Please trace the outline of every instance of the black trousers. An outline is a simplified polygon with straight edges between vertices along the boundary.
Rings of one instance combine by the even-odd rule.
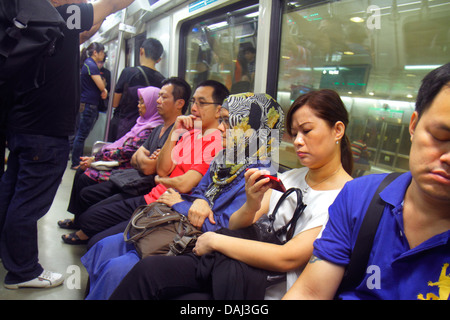
[[[115,195],[91,207],[80,215],[79,216],[78,221],[80,228],[87,236],[92,237],[97,234],[121,223],[129,220],[137,207],[147,204],[145,200],[144,196],[140,196],[126,199],[125,200],[121,199],[121,195]]]
[[[99,203],[115,195],[114,201],[122,200],[130,198],[135,196],[126,193],[122,193],[120,188],[119,188],[113,183],[109,181],[102,182],[98,182],[85,175],[83,170],[78,169],[75,174],[70,198],[68,207],[68,211],[75,215],[75,220],[90,207]],[[112,201],[110,198],[108,202]]]
[[[98,182],[92,179],[85,175],[83,170],[79,169],[75,172],[68,208],[67,210],[75,215],[74,222],[75,220],[75,225],[78,225],[78,215],[84,212],[89,206],[83,202],[80,198],[80,194],[83,189],[90,186],[98,185]]]
[[[122,281],[110,297],[111,300],[207,300],[211,298],[208,287],[200,281],[196,280],[196,272],[199,258],[193,254],[188,254],[177,256],[150,256],[138,262]]]

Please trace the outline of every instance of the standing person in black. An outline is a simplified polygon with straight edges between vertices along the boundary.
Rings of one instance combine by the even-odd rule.
[[[133,96],[133,94],[128,94],[128,90],[135,91],[141,87],[152,86],[162,88],[162,82],[165,78],[161,73],[156,70],[156,64],[161,61],[161,57],[164,51],[163,47],[159,40],[152,38],[144,40],[140,48],[140,66],[136,67],[128,67],[123,70],[116,85],[113,101],[114,115],[111,121],[110,131],[108,137],[108,141],[114,141],[130,130],[138,116],[137,110],[133,101],[129,101],[129,96]]]
[[[65,170],[69,153],[68,135],[72,135],[80,100],[79,64],[79,37],[81,32],[91,29],[93,25],[101,22],[108,15],[129,6],[134,0],[100,0],[92,4],[80,3],[84,0],[50,0],[65,21],[77,18],[79,23],[76,28],[63,27],[64,38],[57,41],[55,54],[47,59],[45,67],[46,81],[39,87],[20,95],[16,94],[13,105],[7,117],[6,133],[9,150],[8,167],[0,182],[0,253],[3,265],[7,271],[3,286],[9,289],[17,289],[23,287],[45,288],[60,285],[64,279],[62,274],[44,270],[38,260],[38,246],[37,221],[46,214],[51,205]],[[77,6],[79,15],[73,16],[74,10],[72,6]]]

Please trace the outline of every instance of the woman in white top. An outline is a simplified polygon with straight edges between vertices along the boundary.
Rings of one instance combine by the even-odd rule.
[[[292,170],[279,175],[286,188],[297,187],[301,189],[303,194],[303,201],[307,206],[297,222],[293,238],[284,244],[280,245],[236,238],[213,232],[204,233],[197,241],[193,252],[198,256],[217,251],[228,257],[260,269],[283,272],[287,272],[287,282],[267,288],[265,298],[270,299],[280,299],[297,278],[302,268],[306,265],[312,254],[314,241],[328,218],[328,208],[347,181],[351,180],[353,161],[349,141],[345,133],[348,122],[348,115],[344,105],[337,93],[331,90],[312,91],[301,96],[293,103],[287,115],[286,130],[293,138],[294,146],[303,168]],[[154,268],[150,270],[144,266],[137,266],[127,275],[111,297],[111,299],[169,299],[194,292],[202,292],[209,285],[201,284],[180,290],[181,284],[157,281],[158,273]],[[282,193],[271,189],[268,178],[256,181],[261,175],[268,174],[267,170],[250,169],[245,173],[247,202],[230,217],[229,229],[237,229],[249,226],[265,214],[272,212]],[[275,227],[285,225],[291,218],[297,202],[292,194],[282,205],[276,214]],[[193,272],[191,276],[184,274],[184,280],[197,277],[192,267]]]

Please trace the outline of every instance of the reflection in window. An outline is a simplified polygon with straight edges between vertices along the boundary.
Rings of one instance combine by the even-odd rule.
[[[185,79],[194,87],[204,80],[211,79],[222,82],[233,93],[253,91],[254,83],[256,49],[256,41],[259,12],[258,5],[255,5],[217,15],[212,18],[190,25],[186,38],[186,70]]]
[[[368,146],[371,172],[402,170],[408,170],[408,159],[410,144],[408,128],[409,121],[414,108],[415,99],[423,77],[433,69],[448,62],[450,55],[450,2],[442,0],[415,1],[407,0],[387,0],[370,2],[353,0],[333,1],[290,1],[284,1],[277,99],[286,111],[298,96],[311,90],[326,88],[336,90],[341,96],[350,114],[349,136],[352,141],[363,140]],[[280,159],[285,166],[292,167],[297,165],[291,142],[286,138]]]

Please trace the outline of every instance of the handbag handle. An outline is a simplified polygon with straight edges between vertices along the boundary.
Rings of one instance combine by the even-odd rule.
[[[297,205],[295,210],[291,219],[287,224],[276,231],[275,232],[276,235],[279,236],[282,234],[286,233],[286,242],[290,240],[293,236],[293,235],[297,221],[304,210],[306,206],[303,202],[303,195],[300,189],[294,187],[287,190],[282,196],[277,203],[270,217],[272,224],[281,204],[287,199],[290,194],[295,192],[297,197]]]

